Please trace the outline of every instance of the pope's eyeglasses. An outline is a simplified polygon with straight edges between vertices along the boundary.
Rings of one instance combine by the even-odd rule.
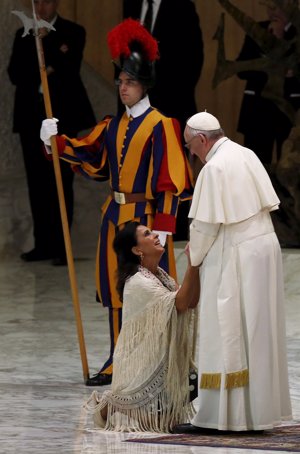
[[[193,140],[201,134],[199,133],[192,137],[192,139],[183,145],[188,149],[189,151],[190,149],[190,147]]]

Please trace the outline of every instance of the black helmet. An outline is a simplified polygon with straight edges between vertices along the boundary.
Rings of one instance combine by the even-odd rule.
[[[154,85],[155,77],[155,72],[154,67],[155,61],[158,57],[158,46],[157,42],[152,36],[139,22],[132,19],[127,19],[108,33],[108,44],[112,55],[115,68],[115,79],[117,79],[122,70],[144,85],[149,88]],[[118,63],[114,60],[118,58]]]

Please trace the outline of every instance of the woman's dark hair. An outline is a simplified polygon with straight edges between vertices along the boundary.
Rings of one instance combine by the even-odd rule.
[[[137,227],[142,224],[136,222],[130,222],[126,224],[124,228],[117,233],[113,242],[113,247],[115,252],[117,256],[118,265],[117,276],[117,290],[119,294],[120,300],[123,301],[123,292],[126,280],[137,272],[140,261],[139,256],[132,252],[132,248],[137,245],[137,234],[136,236]]]

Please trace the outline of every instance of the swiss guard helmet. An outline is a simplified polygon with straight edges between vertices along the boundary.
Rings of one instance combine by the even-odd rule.
[[[153,87],[155,80],[155,60],[159,59],[158,48],[158,43],[141,23],[132,19],[126,19],[109,32],[107,37],[108,45],[113,61],[115,68],[115,79],[117,79],[122,70],[148,88]]]

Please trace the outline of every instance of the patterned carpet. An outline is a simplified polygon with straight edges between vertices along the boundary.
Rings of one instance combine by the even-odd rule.
[[[125,441],[127,442],[178,445],[183,445],[213,447],[238,448],[243,449],[256,449],[270,451],[296,452],[300,452],[300,424],[279,427],[271,430],[267,430],[262,433],[255,434],[245,433],[225,433],[219,432],[212,434],[173,434],[148,438],[132,438]]]

